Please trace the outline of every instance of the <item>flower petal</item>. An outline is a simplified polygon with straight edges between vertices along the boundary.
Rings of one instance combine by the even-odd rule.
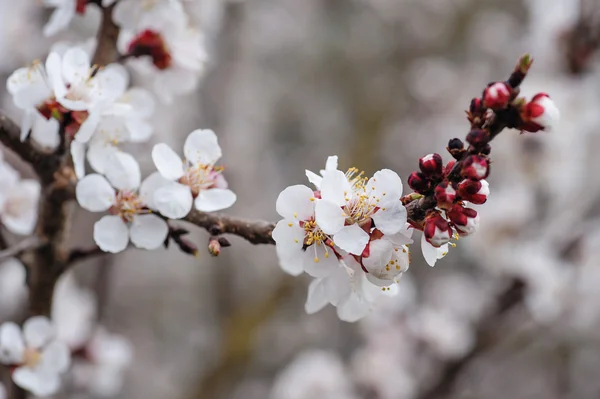
[[[368,277],[370,274],[379,279],[386,280],[391,280],[395,276],[400,273],[400,270],[396,270],[395,265],[389,265],[393,255],[394,251],[392,243],[383,237],[382,239],[371,241],[369,244],[369,257],[362,257],[362,264],[369,273]],[[386,286],[390,284],[389,281],[387,284],[379,285],[382,286]]]
[[[302,248],[305,234],[303,229],[298,225],[297,221],[284,219],[279,221],[272,232],[272,236],[276,243],[276,250],[278,255],[280,267],[287,273],[294,276],[298,276],[304,271],[303,266],[303,252]]]
[[[173,184],[173,182],[164,178],[159,172],[154,172],[145,179],[142,183],[140,187],[139,193],[142,200],[148,207],[152,209],[156,209],[156,205],[154,202],[154,195],[156,191],[162,187]]]
[[[8,230],[16,234],[23,235],[27,235],[32,233],[34,229],[38,214],[38,203],[40,195],[41,187],[38,181],[30,179],[26,179],[21,181],[11,188],[5,203],[5,211],[1,216],[2,222]]]
[[[322,181],[322,177],[309,170],[305,170],[305,173],[310,183],[311,183],[318,189],[320,189],[320,186]]]
[[[43,28],[43,34],[47,37],[52,36],[59,32],[67,27],[73,18],[75,14],[75,7],[57,7],[52,14],[50,18]]]
[[[80,206],[85,209],[92,212],[102,212],[108,210],[113,204],[115,200],[115,191],[106,178],[98,174],[89,174],[77,182],[76,189],[76,198]]]
[[[314,244],[309,246],[303,254],[304,264],[303,262],[304,271],[310,275],[319,278],[328,276],[338,268],[339,262],[332,248],[322,244],[318,245]]]
[[[337,307],[337,313],[340,320],[348,322],[355,322],[366,316],[370,310],[370,304],[363,299],[356,293],[352,292],[349,296],[339,303]]]
[[[85,175],[85,144],[76,141],[72,141],[70,146],[70,150],[73,162],[75,172],[77,179],[82,179]]]
[[[314,279],[310,284],[308,288],[308,292],[307,299],[305,305],[305,310],[307,314],[313,314],[321,310],[328,304],[328,300],[324,279]]]
[[[396,234],[404,228],[407,220],[407,211],[399,199],[391,203],[389,201],[386,205],[375,212],[372,217],[376,227],[384,234]]]
[[[226,189],[213,188],[206,190],[202,190],[195,201],[195,208],[200,211],[205,212],[213,212],[231,207],[235,202],[237,198],[236,194],[232,190]]]
[[[314,201],[314,193],[310,188],[304,185],[295,185],[293,186],[289,186],[280,193],[276,201],[276,210],[278,214],[287,219],[308,220],[314,216],[314,210],[315,202],[311,201],[311,197]]]
[[[157,169],[166,179],[173,180],[177,180],[184,175],[183,163],[180,157],[165,143],[161,143],[154,146],[152,152],[152,158]]]
[[[85,120],[81,125],[75,135],[75,141],[82,143],[87,143],[95,133],[100,123],[102,118],[102,112],[98,109],[94,109],[89,111],[88,116]]]
[[[189,187],[176,182],[169,182],[171,183],[156,190],[153,197],[153,204],[160,213],[164,216],[171,219],[180,219],[188,215],[192,208],[193,203],[193,199],[191,191]]]
[[[154,98],[151,93],[147,90],[140,88],[135,87],[128,90],[124,95],[119,101],[131,105],[133,113],[139,118],[148,118],[153,115],[155,107],[155,102]]]
[[[357,225],[355,225],[345,226],[337,233],[333,237],[335,244],[345,251],[355,255],[361,255],[365,247],[369,241],[369,234]]]
[[[329,156],[326,161],[325,171],[337,170],[338,168],[338,156]]]
[[[370,190],[369,194],[371,197],[380,199],[383,203],[387,202],[384,200],[392,201],[399,200],[402,195],[403,185],[401,179],[396,172],[388,169],[384,169],[375,173],[366,185]]]
[[[325,171],[321,185],[321,198],[341,206],[345,205],[347,201],[346,200],[352,193],[352,187],[345,175],[342,171],[337,170]]]
[[[71,355],[70,350],[65,343],[58,341],[53,341],[44,348],[41,354],[40,364],[38,366],[39,368],[47,371],[48,372],[61,373],[67,371],[71,362]]]
[[[52,373],[42,372],[26,367],[18,367],[11,376],[16,385],[30,392],[37,397],[46,397],[55,394],[60,389],[60,381],[59,374],[54,372]]]
[[[327,234],[335,234],[341,230],[344,226],[347,215],[340,206],[332,202],[325,200],[317,200],[315,207],[315,220],[318,226]]]
[[[6,365],[19,364],[23,361],[23,355],[25,348],[25,344],[20,327],[16,323],[10,322],[4,322],[0,327],[0,362]]]
[[[141,174],[139,164],[131,154],[119,151],[111,155],[105,168],[105,174],[112,186],[120,190],[135,190],[139,187],[141,180]]]
[[[438,259],[443,258],[447,254],[448,250],[448,244],[445,244],[437,248],[431,245],[425,238],[424,234],[422,234],[421,243],[421,247],[424,259],[426,260],[427,264],[433,267]]]
[[[103,217],[94,224],[94,233],[93,231],[94,240],[101,250],[106,252],[117,253],[123,251],[127,247],[129,240],[129,229],[119,216],[108,215]]]
[[[186,159],[194,164],[199,164],[212,165],[222,156],[222,152],[218,142],[216,134],[211,130],[205,129],[207,130],[194,130],[187,138],[184,145],[184,154]]]
[[[130,237],[131,241],[136,247],[150,250],[158,248],[163,244],[168,234],[168,225],[163,219],[153,214],[143,214],[141,215],[136,215],[130,227]]]
[[[120,151],[117,147],[103,142],[92,140],[89,145],[86,157],[89,163],[93,170],[100,174],[104,174],[106,170],[106,167],[112,158],[116,153]],[[72,146],[78,142],[73,141],[71,145]],[[79,143],[77,144],[84,145]]]
[[[65,96],[67,91],[65,83],[62,76],[62,64],[60,55],[52,51],[48,56],[46,60],[45,68],[48,76],[48,79],[57,98],[61,98]]]
[[[90,57],[85,51],[77,47],[72,47],[66,51],[62,58],[62,74],[66,82],[73,84],[87,80],[90,76]]]
[[[23,333],[26,344],[28,348],[40,349],[51,341],[55,336],[55,329],[50,320],[44,316],[35,316],[26,320],[23,326]]]

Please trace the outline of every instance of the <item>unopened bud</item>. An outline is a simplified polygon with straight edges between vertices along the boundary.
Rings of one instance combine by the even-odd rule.
[[[482,100],[479,98],[473,98],[470,103],[469,112],[472,114],[478,114],[482,112],[483,111]]]
[[[458,184],[458,193],[460,197],[464,200],[478,205],[482,204],[486,202],[490,192],[489,188],[489,184],[485,179],[479,180],[474,180],[466,179]]]
[[[411,188],[416,192],[423,194],[428,192],[431,187],[431,183],[428,179],[423,173],[419,172],[413,172],[408,178],[408,183]]]
[[[457,138],[454,138],[449,140],[447,148],[448,152],[452,155],[452,157],[456,159],[460,159],[461,158],[464,151],[464,144],[461,140]]]
[[[491,152],[491,148],[490,144],[487,144],[484,146],[479,150],[480,154],[487,155],[489,155]]]
[[[475,210],[470,208],[466,208],[460,204],[455,204],[446,214],[460,235],[468,235],[472,234],[476,231],[479,226],[479,215]]]
[[[511,89],[506,82],[496,82],[491,84],[484,90],[483,97],[483,106],[490,109],[498,110],[506,108],[510,100],[511,94]]]
[[[546,93],[539,93],[534,96],[531,101],[524,106],[521,112],[521,117],[523,121],[523,125],[519,127],[525,131],[532,132],[536,132],[540,130],[551,130],[558,122],[560,118],[560,113],[556,105]]]
[[[443,164],[442,157],[436,153],[432,153],[434,154],[429,154],[419,159],[419,167],[422,173],[424,173],[426,176],[437,177],[441,176],[442,172]]]
[[[467,135],[466,139],[468,143],[477,148],[482,147],[488,143],[490,135],[489,135],[488,131],[481,129],[472,129]]]
[[[222,248],[223,247],[230,247],[231,245],[231,244],[227,238],[223,237],[219,237],[218,240],[218,241]]]
[[[438,212],[432,212],[426,219],[423,231],[426,241],[435,247],[439,247],[449,242],[452,236],[452,228],[446,219]]]
[[[211,256],[215,256],[215,257],[219,255],[221,251],[221,244],[220,244],[218,239],[214,237],[211,237],[210,241],[209,239],[208,252],[209,252]]]
[[[475,180],[479,180],[483,179],[487,177],[489,173],[489,161],[485,157],[477,155],[469,155],[465,160],[461,172],[461,174],[463,177]]]
[[[439,207],[444,209],[448,209],[456,199],[457,195],[456,191],[448,181],[443,181],[436,186],[434,191],[435,197]]]
[[[180,236],[175,241],[179,247],[183,252],[191,255],[196,256],[198,255],[198,248],[190,241],[185,238]]]

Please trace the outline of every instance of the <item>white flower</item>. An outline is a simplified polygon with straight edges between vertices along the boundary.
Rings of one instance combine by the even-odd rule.
[[[433,266],[435,265],[436,261],[442,258],[447,255],[449,248],[448,243],[444,244],[439,247],[435,247],[429,243],[426,239],[424,234],[422,234],[421,243],[421,248],[423,256],[426,261],[428,265]]]
[[[409,266],[409,250],[407,245],[412,243],[410,236],[412,229],[406,229],[401,232],[393,235],[383,235],[381,238],[370,241],[368,245],[369,253],[362,256],[362,264],[368,273],[366,275],[367,279],[372,283],[378,286],[384,287],[389,286],[394,283],[401,274],[408,270]]]
[[[165,181],[153,194],[153,207],[166,217],[175,219],[185,217],[190,211],[193,203],[197,211],[210,212],[224,209],[233,205],[237,198],[234,192],[227,188],[227,183],[221,173],[222,168],[215,167],[215,163],[222,155],[215,133],[211,130],[194,130],[187,138],[184,145],[184,161],[166,144],[162,143],[155,145],[152,152],[152,158],[160,174]]]
[[[117,23],[128,28],[121,30],[118,43],[120,51],[137,58],[128,60],[132,67],[139,73],[148,77],[153,83],[154,90],[160,98],[166,102],[171,102],[174,96],[191,92],[196,88],[203,72],[206,59],[202,33],[198,30],[190,27],[187,16],[180,3],[173,1],[160,1],[147,5],[143,1],[120,1],[115,10],[115,19]]]
[[[139,165],[131,155],[120,152],[113,155],[105,170],[106,178],[98,174],[91,174],[86,176],[78,182],[76,189],[76,195],[78,202],[83,208],[93,212],[101,212],[110,210],[111,215],[103,216],[94,226],[94,239],[96,243],[103,251],[115,253],[122,251],[127,247],[129,240],[137,247],[147,249],[156,249],[162,245],[168,233],[167,223],[160,217],[150,212],[147,207],[149,198],[143,194],[148,191],[147,186],[153,182],[149,178],[140,186],[141,179]],[[136,192],[140,187],[141,195]]]
[[[3,323],[0,327],[0,362],[6,365],[17,366],[12,374],[12,378],[15,384],[37,396],[48,396],[57,392],[60,387],[60,374],[68,369],[70,362],[70,353],[68,348],[64,343],[54,340],[55,331],[49,319],[42,316],[36,316],[25,321],[22,332],[17,324],[10,322]]]
[[[46,37],[51,36],[66,28],[74,17],[76,13],[83,14],[88,0],[43,0],[43,4],[48,7],[54,7],[55,9],[49,20],[45,26],[43,32]]]
[[[95,396],[108,397],[114,397],[122,388],[124,375],[133,358],[133,353],[131,345],[127,339],[119,335],[110,333],[100,326],[94,334],[86,347],[86,359],[83,361],[77,361],[73,366],[73,374],[75,385],[86,389]]]
[[[28,289],[26,283],[26,272],[25,267],[17,258],[10,258],[0,264],[0,316],[5,317],[12,314],[24,304],[27,298]]]
[[[4,164],[0,161],[0,201],[0,221],[7,229],[13,233],[21,235],[28,235],[33,232],[37,220],[38,212],[38,205],[41,189],[39,182],[29,179],[19,180],[18,173],[8,165]]]
[[[284,219],[279,221],[273,231],[272,236],[276,243],[276,249],[282,269],[292,275],[299,275],[304,271],[315,277],[325,277],[340,267],[338,259],[331,243],[330,237],[324,233],[315,221],[315,199],[313,191],[309,187],[302,185],[289,186],[281,192],[276,201],[276,210]]]
[[[326,161],[325,169],[320,170],[320,175],[308,170],[305,170],[305,173],[310,183],[312,183],[319,191],[324,174],[328,171],[337,170],[338,166],[338,156],[329,156]]]
[[[68,345],[71,350],[75,351],[83,348],[91,336],[96,318],[96,299],[91,291],[78,286],[73,273],[67,273],[62,276],[56,285],[54,297],[52,305],[52,319],[56,327],[57,338]]]
[[[368,180],[360,174],[356,175],[357,170],[353,168],[346,174],[338,170],[326,171],[321,184],[321,200],[316,203],[315,213],[317,223],[325,233],[333,235],[333,240],[338,247],[352,254],[360,255],[369,241],[369,232],[373,225],[384,234],[396,234],[404,227],[407,217],[406,210],[400,200],[402,193],[402,183],[398,175],[393,171],[386,169],[376,172],[372,178]]]

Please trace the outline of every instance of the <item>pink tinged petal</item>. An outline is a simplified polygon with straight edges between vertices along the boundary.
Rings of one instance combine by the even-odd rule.
[[[105,169],[105,174],[108,180],[113,186],[119,190],[135,190],[139,187],[141,180],[141,174],[139,164],[132,155],[120,151],[111,155]]]
[[[131,241],[136,247],[150,250],[159,248],[164,242],[168,234],[168,225],[163,219],[153,214],[144,214],[140,215],[136,215],[133,220],[130,227],[130,237]]]
[[[285,188],[279,195],[276,202],[276,210],[278,214],[287,219],[303,220],[308,220],[314,216],[314,201],[310,200],[315,198],[312,190],[306,186],[302,185],[296,185]]]
[[[334,203],[324,200],[317,200],[315,207],[315,220],[318,226],[327,234],[334,234],[340,231],[344,226],[347,215],[344,212],[341,207]]]
[[[53,150],[57,148],[60,142],[59,131],[59,122],[53,118],[47,120],[36,112],[34,123],[31,132],[31,138],[42,147]]]
[[[63,76],[66,82],[73,84],[86,81],[90,76],[90,57],[85,51],[77,47],[73,47],[66,51],[62,59],[62,70]]]
[[[82,143],[87,143],[91,138],[95,132],[98,127],[102,117],[102,113],[98,110],[90,110],[87,118],[81,125],[78,131],[75,136],[75,141]]]
[[[69,347],[63,342],[57,341],[53,341],[44,348],[41,354],[40,362],[37,367],[48,372],[61,373],[65,372],[69,368],[71,361],[71,353]]]
[[[94,224],[94,233],[93,231],[94,240],[101,250],[106,252],[117,253],[123,251],[127,247],[129,240],[129,229],[119,216],[106,215]]]
[[[304,229],[301,228],[296,221],[284,219],[278,222],[272,233],[272,236],[276,243],[276,250],[279,260],[280,267],[287,273],[294,276],[298,276],[304,271],[303,266],[303,251]]]
[[[157,169],[166,179],[173,180],[177,180],[184,175],[183,162],[179,156],[165,143],[161,143],[154,146],[152,152],[152,158]]]
[[[40,349],[51,341],[55,336],[55,328],[47,317],[43,316],[35,316],[26,320],[23,326],[23,333],[26,344],[28,348]]]
[[[339,303],[337,307],[337,313],[340,320],[348,322],[355,322],[361,319],[367,315],[370,311],[370,304],[360,297],[356,292],[352,292],[349,296]]]
[[[334,235],[333,239],[336,245],[340,247],[343,250],[355,255],[361,255],[365,247],[369,241],[369,234],[357,225],[352,225],[343,227],[339,232]]]
[[[314,279],[310,284],[308,288],[308,292],[307,299],[305,305],[305,310],[307,314],[313,314],[319,311],[325,307],[328,303],[328,299],[324,279]]]
[[[45,397],[57,393],[60,387],[60,378],[58,373],[54,372],[42,372],[36,369],[32,369],[27,367],[18,367],[11,376],[16,385],[30,392],[37,397]]]
[[[110,161],[112,157],[114,157],[116,153],[120,151],[118,148],[112,145],[98,142],[93,139],[89,146],[86,157],[92,168],[95,171],[102,174],[106,172],[106,167]],[[76,143],[82,146],[85,146],[85,144],[74,141],[71,146],[75,145]]]
[[[67,6],[60,6],[55,9],[46,25],[44,26],[43,31],[44,36],[48,37],[54,35],[68,26],[75,15],[75,7],[70,7],[67,3]]]
[[[426,240],[424,235],[422,235],[421,242],[421,247],[424,259],[426,260],[427,264],[433,267],[438,259],[443,258],[447,254],[448,250],[448,244],[445,244],[437,248],[433,246]]]
[[[17,324],[12,322],[4,322],[0,327],[0,362],[6,365],[20,364],[23,360],[23,356],[25,348],[25,344],[21,330]]]
[[[222,156],[222,152],[218,142],[216,134],[211,130],[194,130],[187,138],[184,145],[184,154],[186,159],[194,164],[214,164]]]
[[[152,209],[156,209],[156,205],[154,202],[154,196],[156,191],[161,188],[169,185],[173,184],[173,182],[164,178],[159,172],[154,172],[143,181],[140,187],[139,193],[142,200],[146,205]]]
[[[325,200],[341,206],[346,204],[346,199],[352,197],[352,188],[344,173],[338,170],[334,170],[330,171],[326,171],[321,184],[321,198]]]
[[[62,65],[61,58],[58,54],[53,52],[48,55],[45,65],[49,80],[55,95],[57,98],[61,98],[65,96],[67,92],[66,86],[62,76]]]
[[[195,200],[195,208],[200,211],[205,212],[213,212],[231,207],[235,202],[237,198],[236,194],[232,190],[213,188],[206,190],[202,190],[199,195]]]
[[[191,191],[189,187],[175,182],[171,182],[168,186],[161,187],[155,191],[153,199],[153,204],[160,213],[164,216],[171,219],[180,219],[186,216],[191,211],[193,203],[193,199]]]
[[[314,185],[317,189],[320,189],[320,186],[322,181],[322,177],[309,170],[305,170],[305,173],[310,183]]]
[[[106,178],[98,174],[89,174],[78,181],[76,188],[76,198],[80,206],[85,209],[92,212],[102,212],[107,210],[114,204],[115,198],[115,191]]]
[[[73,141],[70,146],[70,151],[74,165],[75,173],[78,179],[82,179],[85,175],[85,144],[80,143]]]
[[[376,227],[384,234],[396,234],[404,228],[407,220],[407,211],[399,199],[393,203],[389,203],[375,212],[372,217]]]
[[[333,249],[323,244],[318,245],[314,244],[305,249],[303,256],[304,262],[303,266],[305,272],[314,277],[320,278],[328,276],[338,268],[339,262]]]

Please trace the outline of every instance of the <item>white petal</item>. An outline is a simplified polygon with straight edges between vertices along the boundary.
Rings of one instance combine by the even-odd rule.
[[[369,241],[369,234],[357,225],[355,225],[345,226],[337,233],[333,237],[335,244],[345,251],[355,255],[361,255],[365,247]]]
[[[336,170],[337,170],[338,166],[338,156],[329,156],[326,161],[325,171]]]
[[[62,75],[62,64],[60,55],[56,53],[50,53],[47,58],[46,63],[46,71],[54,93],[57,98],[61,98],[65,96],[67,91]]]
[[[60,387],[60,379],[58,373],[54,373],[40,372],[37,370],[26,367],[19,367],[13,373],[12,378],[16,385],[30,392],[37,397],[45,397],[57,393]]]
[[[355,322],[366,316],[370,310],[370,304],[353,292],[344,300],[339,303],[337,307],[337,313],[340,320],[348,322]]]
[[[120,151],[111,155],[105,168],[105,175],[112,185],[114,187],[120,190],[135,190],[139,187],[141,180],[141,174],[139,164],[132,155]]]
[[[329,201],[341,206],[346,205],[346,198],[350,197],[352,193],[352,188],[344,173],[338,170],[334,170],[330,171],[326,171],[321,184],[321,195],[322,199]]]
[[[280,193],[276,201],[276,210],[278,214],[287,219],[307,220],[313,217],[314,213],[314,202],[311,198],[314,200],[314,194],[312,190],[306,186],[302,185],[295,185],[293,186],[289,186]]]
[[[320,189],[320,186],[322,181],[322,177],[309,170],[305,170],[305,173],[310,183],[311,183],[318,189]]]
[[[421,247],[424,259],[426,260],[427,264],[433,267],[438,259],[443,258],[447,254],[448,250],[448,244],[445,244],[437,248],[431,245],[425,238],[424,233],[421,239]]]
[[[334,253],[333,249],[323,244],[318,245],[314,244],[306,249],[303,255],[304,261],[303,267],[305,272],[314,277],[320,278],[328,276],[336,270],[339,265],[339,261]]]
[[[75,136],[75,141],[82,143],[87,143],[91,138],[96,131],[102,118],[102,114],[99,109],[89,110],[88,116],[84,122],[81,125]]]
[[[400,200],[398,200],[392,203],[388,202],[385,207],[381,208],[374,213],[372,217],[376,227],[384,234],[395,234],[404,229],[407,219],[407,212]]]
[[[67,371],[71,361],[71,355],[70,350],[65,343],[58,341],[53,341],[43,349],[38,367],[49,372],[61,373]]]
[[[184,145],[184,154],[186,159],[194,164],[214,164],[222,156],[222,152],[218,142],[216,134],[211,130],[194,130],[187,138]]]
[[[168,225],[164,220],[156,215],[150,214],[145,214],[143,215],[136,215],[130,227],[130,238],[133,244],[139,248],[147,249],[150,250],[158,248],[163,244],[168,234]]]
[[[104,174],[106,170],[106,167],[116,153],[120,151],[117,147],[109,144],[101,143],[98,141],[92,140],[89,145],[87,152],[86,157],[92,168],[96,173]],[[72,145],[76,143],[75,140]],[[79,143],[81,145],[85,145],[80,143]]]
[[[133,111],[137,117],[142,118],[148,118],[153,115],[155,107],[155,103],[154,98],[150,92],[144,89],[135,87],[128,90],[120,101],[131,105]]]
[[[33,232],[37,218],[38,212],[38,204],[41,188],[39,182],[29,179],[21,181],[11,188],[4,205],[5,211],[1,216],[3,223],[8,230],[16,234],[27,235]],[[7,203],[9,206],[7,210]]]
[[[154,172],[143,181],[140,187],[139,193],[142,200],[148,207],[152,209],[156,209],[156,205],[154,202],[154,195],[157,190],[164,186],[173,184],[173,182],[164,178],[159,172]]]
[[[21,330],[18,325],[12,322],[4,322],[0,327],[0,362],[6,365],[18,364],[22,362],[23,358],[23,353],[25,349],[25,345]]]
[[[390,241],[397,247],[403,245],[407,245],[413,243],[412,235],[414,230],[414,228],[407,223],[406,223],[402,229],[398,233],[390,235],[386,234],[386,238]]]
[[[85,144],[76,141],[72,141],[70,146],[70,150],[73,162],[76,175],[78,179],[82,179],[85,175]]]
[[[129,78],[128,73],[125,67],[116,63],[108,65],[99,71],[94,78],[97,82],[99,88],[98,95],[98,100],[104,104],[110,104],[114,106],[121,107],[126,104],[113,104],[119,97],[123,96],[129,83]],[[125,109],[131,109],[128,105]]]
[[[94,224],[94,231],[93,233],[96,244],[105,252],[117,253],[123,251],[127,247],[129,239],[129,229],[119,216],[106,215]]]
[[[37,111],[33,111],[30,110],[26,111],[22,119],[21,124],[20,140],[25,141],[29,135],[35,121]]]
[[[189,187],[175,182],[170,182],[169,186],[164,186],[156,190],[153,197],[153,204],[160,213],[164,216],[171,219],[180,219],[186,216],[191,211],[193,203],[193,199],[191,191]]]
[[[115,200],[115,191],[107,180],[102,176],[98,174],[89,174],[78,181],[76,188],[76,197],[80,206],[85,209],[92,212],[102,212],[108,210],[113,204]]]
[[[69,83],[73,84],[75,83],[82,82],[88,79],[90,75],[90,59],[87,53],[83,50],[77,47],[73,47],[66,51],[62,59],[62,71],[64,79]]]
[[[298,225],[297,221],[283,219],[279,221],[272,232],[272,236],[276,243],[276,251],[278,255],[280,267],[287,273],[294,276],[298,276],[304,271],[303,266],[303,242],[305,233],[303,229]]]
[[[310,284],[308,288],[308,292],[307,299],[305,305],[305,311],[309,314],[313,314],[319,311],[325,307],[328,303],[328,299],[326,291],[326,287],[322,279],[314,279]]]
[[[385,204],[385,200],[392,201],[399,200],[402,195],[403,187],[401,179],[396,172],[388,169],[384,169],[375,173],[368,183],[367,186],[370,196],[378,198]]]
[[[27,347],[31,348],[40,349],[51,341],[55,335],[55,330],[52,324],[48,318],[44,316],[35,316],[26,320],[23,326],[23,333]]]
[[[214,188],[206,190],[202,190],[195,201],[195,208],[200,211],[205,212],[213,212],[231,207],[235,202],[237,198],[236,194],[232,191],[228,189],[223,189]]]
[[[126,122],[126,126],[129,133],[129,141],[136,143],[145,142],[149,140],[153,133],[154,127],[151,123],[138,119],[129,118]]]
[[[369,273],[380,279],[390,279],[401,272],[394,269],[387,271],[386,268],[392,257],[394,250],[392,243],[383,237],[382,239],[371,241],[369,244],[369,257],[362,257],[362,263]]]
[[[154,146],[152,152],[152,158],[157,169],[166,179],[173,180],[177,180],[184,175],[183,163],[180,157],[165,143],[161,143]]]
[[[347,216],[340,206],[327,200],[317,200],[315,207],[315,220],[318,226],[327,234],[334,234],[340,231],[344,227],[345,221]]]
[[[75,7],[68,7],[60,6],[55,9],[51,16],[49,20],[44,27],[43,32],[44,36],[48,37],[53,35],[64,29],[69,25],[75,14]]]

